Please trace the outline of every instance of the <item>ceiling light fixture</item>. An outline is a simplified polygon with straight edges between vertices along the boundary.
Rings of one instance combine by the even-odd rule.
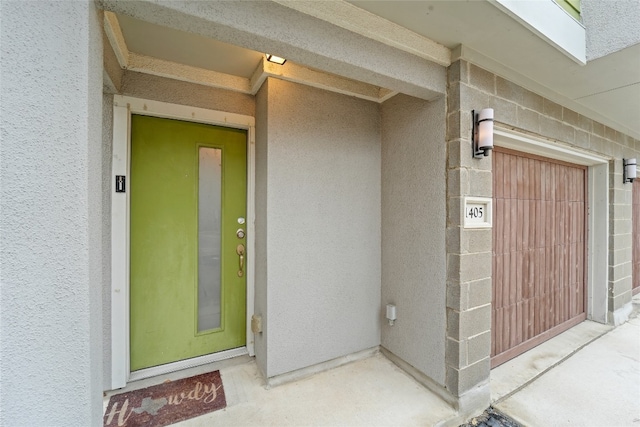
[[[276,56],[271,54],[265,54],[267,61],[281,65],[283,65],[286,61],[286,59],[281,57]]]

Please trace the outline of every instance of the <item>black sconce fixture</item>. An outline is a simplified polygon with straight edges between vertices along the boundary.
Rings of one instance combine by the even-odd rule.
[[[637,177],[637,165],[636,158],[626,159],[623,158],[623,183],[632,183]]]
[[[480,158],[488,156],[491,149],[493,149],[493,133],[494,111],[492,108],[485,108],[476,113],[476,111],[472,109],[472,140],[473,158]]]

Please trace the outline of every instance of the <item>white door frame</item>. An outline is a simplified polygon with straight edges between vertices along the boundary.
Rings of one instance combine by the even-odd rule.
[[[130,256],[129,252],[130,172],[130,145],[131,115],[136,114],[209,124],[247,130],[247,249],[246,269],[247,293],[247,317],[246,348],[224,352],[176,363],[168,369],[154,371],[154,374],[180,369],[242,354],[254,355],[254,339],[250,326],[250,320],[254,310],[255,276],[255,118],[249,116],[180,105],[123,96],[115,94],[113,106],[113,147],[111,189],[112,210],[111,215],[111,324],[111,389],[123,388],[129,380],[135,379],[130,372],[129,334],[130,328],[129,306],[130,284],[129,280]],[[122,193],[115,193],[116,176],[125,176],[126,191]]]
[[[571,163],[588,166],[588,216],[587,220],[588,228],[587,237],[588,241],[587,258],[588,267],[587,288],[587,305],[586,310],[588,319],[602,323],[607,323],[608,252],[609,196],[609,164],[610,158],[576,148],[563,145],[505,128],[497,128],[494,132],[495,145],[502,147]]]

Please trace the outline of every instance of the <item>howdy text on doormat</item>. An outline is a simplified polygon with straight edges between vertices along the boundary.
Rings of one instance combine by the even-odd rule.
[[[226,400],[219,370],[185,379],[169,382],[147,388],[111,396],[103,420],[104,427],[126,427],[141,426],[158,427],[165,426],[226,407]]]

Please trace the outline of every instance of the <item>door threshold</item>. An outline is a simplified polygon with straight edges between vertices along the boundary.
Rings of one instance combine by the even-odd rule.
[[[248,351],[246,346],[245,346],[223,351],[202,356],[183,360],[166,364],[143,369],[136,371],[130,373],[129,381],[136,381],[169,373],[200,366],[236,357],[247,355]]]

